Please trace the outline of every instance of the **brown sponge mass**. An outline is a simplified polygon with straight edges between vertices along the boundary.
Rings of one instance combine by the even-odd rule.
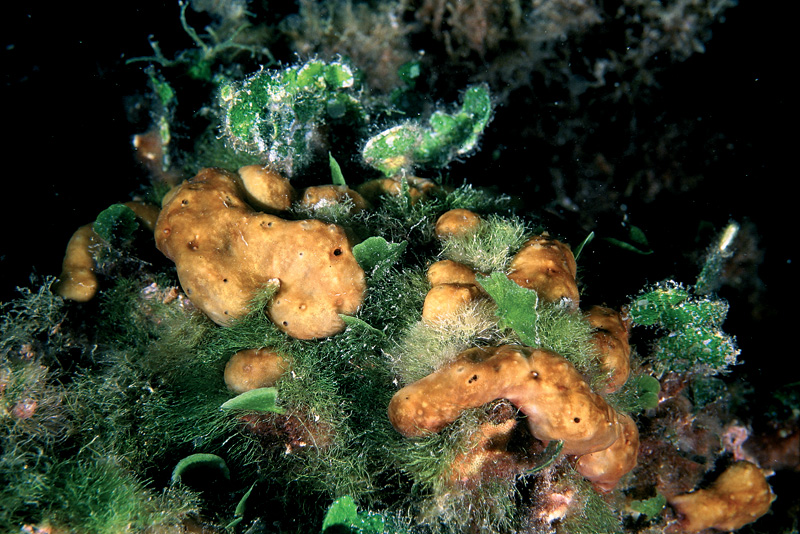
[[[297,339],[323,338],[341,332],[345,326],[338,314],[354,314],[362,302],[366,287],[364,273],[352,254],[352,243],[342,227],[317,220],[289,221],[276,216],[255,211],[244,201],[245,195],[238,176],[221,169],[207,168],[169,193],[164,199],[155,234],[157,247],[175,263],[181,285],[192,302],[218,324],[227,325],[235,318],[245,314],[252,299],[269,284],[279,284],[279,288],[268,308],[268,315],[279,328]]]
[[[407,437],[420,436],[430,432],[438,432],[454,420],[466,409],[480,406],[497,399],[506,398],[525,415],[533,436],[542,441],[563,440],[563,453],[581,455],[605,449],[617,440],[622,430],[617,413],[598,395],[594,393],[575,368],[564,358],[549,351],[513,345],[505,345],[498,347],[476,348],[465,350],[457,360],[420,380],[405,387],[395,394],[389,405],[389,418],[395,429]]]

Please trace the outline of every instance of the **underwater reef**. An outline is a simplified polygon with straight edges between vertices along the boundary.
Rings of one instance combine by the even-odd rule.
[[[108,114],[95,90],[116,86],[124,135],[78,130],[51,143],[60,165],[25,157],[25,174],[52,181],[63,205],[46,209],[47,246],[31,247],[37,224],[7,237],[25,252],[2,254],[4,272],[17,288],[0,305],[0,531],[35,533],[532,533],[536,534],[798,532],[800,378],[784,360],[791,296],[773,277],[791,272],[790,245],[778,255],[760,212],[739,207],[773,197],[766,184],[741,186],[741,175],[758,174],[757,147],[730,125],[738,119],[705,109],[702,60],[726,27],[751,14],[752,4],[723,0],[644,1],[302,0],[295,3],[196,0],[149,8],[121,8],[126,46],[102,81],[75,82],[84,117]],[[22,37],[6,46],[12,81],[32,97],[40,60]],[[36,263],[28,282],[13,279],[21,256]],[[47,17],[85,18],[89,13],[60,6]],[[25,222],[36,218],[22,201],[8,212]],[[19,106],[29,126],[45,107]],[[113,42],[114,24],[106,25],[101,42]],[[8,187],[25,189],[34,180],[18,179]],[[104,143],[119,147],[101,161]]]

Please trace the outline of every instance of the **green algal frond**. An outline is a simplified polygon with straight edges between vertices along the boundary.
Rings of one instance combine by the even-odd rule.
[[[34,449],[17,447],[4,441],[0,458],[0,530],[4,532],[18,532],[22,524],[41,521],[42,509],[50,504],[50,492],[52,481],[53,458],[49,456],[52,451],[40,448],[38,452]]]
[[[359,512],[355,502],[351,496],[347,495],[338,499],[331,504],[327,511],[322,524],[322,533],[331,528],[355,532],[362,534],[384,534],[387,523],[382,515],[367,511]]]
[[[223,113],[222,132],[227,141],[236,151],[259,155],[286,174],[290,176],[309,163],[323,144],[323,126],[347,118],[355,125],[363,123],[366,113],[359,98],[359,73],[343,60],[327,62],[312,60],[301,65],[291,66],[281,70],[260,70],[240,82],[226,82],[220,87],[219,100]]]
[[[524,344],[534,347],[540,346],[541,342],[537,335],[535,311],[539,305],[539,298],[535,291],[523,288],[512,281],[504,274],[500,272],[495,272],[488,276],[477,276],[477,282],[492,298],[497,306],[497,315],[500,327],[513,330]]]
[[[537,333],[536,337],[541,341],[540,347],[555,352],[568,360],[581,372],[593,377],[602,374],[597,364],[598,356],[593,341],[593,330],[590,325],[577,314],[573,313],[557,304],[540,302],[537,311],[536,325]]]
[[[605,396],[606,401],[617,411],[623,413],[636,413],[640,411],[657,407],[659,398],[660,384],[658,380],[651,376],[640,372],[634,372],[620,389]]]
[[[53,523],[69,525],[73,529],[100,534],[115,534],[156,527],[178,528],[187,514],[198,509],[197,497],[185,491],[156,495],[147,489],[145,483],[123,468],[116,457],[97,454],[85,455],[81,458],[60,464],[53,472],[53,486],[48,515]]]
[[[399,437],[389,444],[395,461],[401,469],[409,475],[420,491],[429,492],[439,483],[442,475],[458,454],[468,449],[469,437],[474,433],[481,421],[485,419],[485,411],[482,407],[463,411],[457,420],[444,428],[441,432],[427,434],[419,438],[403,439]]]
[[[478,532],[488,532],[500,534],[511,534],[519,532],[519,511],[515,504],[516,492],[513,481],[496,479],[484,482],[478,489],[462,489],[438,494],[420,502],[420,511],[417,517],[420,524],[435,533],[452,534],[467,532],[474,528]]]
[[[505,270],[513,255],[518,251],[531,231],[526,222],[519,218],[492,215],[483,219],[477,230],[473,233],[449,236],[442,240],[442,257],[465,264],[479,272],[486,273]]]
[[[393,338],[409,326],[420,319],[422,306],[429,287],[425,275],[419,268],[407,267],[401,271],[393,268],[387,275],[379,279],[371,279],[369,291],[359,313],[359,317],[373,327],[385,333],[388,338]]]
[[[384,412],[390,390],[388,376],[382,364],[380,349],[384,334],[359,319],[339,334],[325,340],[307,341],[286,339],[279,347],[291,362],[291,369],[279,382],[275,391],[284,414],[265,414],[245,417],[249,421],[242,429],[264,444],[259,458],[248,443],[243,442],[238,451],[230,451],[236,457],[243,457],[259,466],[261,473],[292,487],[300,495],[322,494],[329,498],[348,494],[360,498],[366,498],[377,491],[373,480],[383,469],[377,459],[379,455],[365,453],[378,444],[368,436],[378,433],[388,434],[388,429],[381,430],[374,422],[386,419],[377,415]]]
[[[65,389],[58,383],[56,374],[42,364],[42,360],[33,354],[15,354],[13,359],[7,359],[4,354],[0,359],[0,531],[9,532],[18,530],[21,524],[40,519],[41,509],[49,503],[49,493],[52,482],[52,472],[59,451],[74,433],[75,424],[64,404]]]
[[[223,410],[234,410],[264,412],[285,413],[285,410],[277,404],[278,394],[277,387],[264,387],[247,391],[223,403],[219,408]]]
[[[740,351],[737,346],[735,338],[723,332],[717,328],[708,328],[694,324],[684,330],[672,332],[658,339],[653,348],[653,354],[656,360],[656,365],[662,372],[671,371],[685,371],[692,370],[711,375],[723,372],[730,366],[735,364]]]
[[[172,383],[181,383],[189,387],[187,380],[193,373],[204,374],[197,364],[205,354],[199,349],[205,342],[204,338],[213,328],[212,323],[188,305],[186,299],[175,286],[170,284],[171,280],[161,277],[150,283],[130,278],[119,278],[113,287],[105,291],[101,298],[101,312],[99,338],[103,346],[121,350],[135,359],[142,372],[155,375]],[[201,385],[205,379],[199,378]]]
[[[217,447],[237,426],[233,418],[219,410],[219,406],[230,397],[225,392],[221,377],[214,379],[214,374],[206,373],[206,384],[201,388],[193,388],[186,384],[165,384],[139,367],[136,357],[121,351],[108,351],[103,369],[90,373],[81,373],[73,379],[66,401],[75,421],[79,423],[76,433],[89,441],[94,440],[134,462],[148,466],[176,454],[198,452],[214,452],[209,450],[195,451],[195,447]]]
[[[119,246],[132,238],[134,233],[139,227],[135,214],[132,209],[123,204],[114,204],[101,212],[97,217],[93,225],[93,229],[98,236],[112,246]]]
[[[73,423],[63,405],[65,392],[57,381],[57,375],[37,359],[12,361],[4,359],[0,362],[0,442],[5,450],[10,451],[18,446],[20,454],[29,449],[37,450],[47,449],[67,439],[73,428]]]
[[[353,247],[353,254],[359,264],[362,268],[369,276],[371,281],[379,279],[386,275],[391,267],[398,262],[406,248],[408,242],[394,243],[390,243],[381,237],[373,236],[358,244]]]
[[[740,225],[732,220],[723,230],[719,235],[715,242],[707,251],[703,262],[703,266],[694,287],[694,292],[699,295],[709,294],[716,290],[720,287],[724,269],[727,261],[733,256],[736,250],[735,243],[736,238],[740,230]]]
[[[629,312],[630,317],[636,324],[648,326],[661,325],[664,317],[669,315],[676,306],[690,298],[690,292],[681,285],[675,282],[669,281],[658,285],[651,290],[644,292],[632,300]]]
[[[404,176],[400,181],[401,189],[400,194],[383,196],[380,203],[374,211],[362,211],[354,217],[369,235],[380,236],[391,242],[398,243],[407,240],[413,249],[420,247],[429,247],[433,234],[436,220],[443,210],[441,199],[436,195],[416,201],[411,194],[411,190],[408,180]]]
[[[642,294],[635,298],[631,306],[629,314],[635,323],[645,325],[653,325],[672,330],[680,329],[691,324],[701,324],[716,327],[721,325],[724,321],[728,311],[728,306],[725,301],[704,297],[693,297],[689,291],[674,283],[666,283],[657,287],[652,291]]]
[[[298,219],[317,219],[325,222],[353,228],[356,234],[361,234],[354,227],[358,226],[359,222],[355,216],[356,215],[355,202],[349,197],[345,197],[344,199],[333,202],[321,202],[317,204],[309,206],[296,203],[291,207],[291,213]]]
[[[488,276],[478,276],[478,282],[497,304],[497,315],[500,327],[512,329],[523,344],[535,348],[540,348],[553,351],[568,359],[578,370],[591,376],[596,376],[600,373],[597,363],[597,355],[592,340],[592,328],[580,315],[572,313],[557,303],[547,303],[540,301],[535,291],[519,286],[502,273],[496,272]]]
[[[247,314],[234,320],[228,327],[211,329],[202,341],[201,352],[215,361],[222,361],[241,350],[254,348],[269,347],[278,350],[282,350],[291,342],[288,337],[275,326],[267,315],[266,308],[278,289],[276,285],[266,285],[252,300]]]
[[[171,483],[176,484],[180,482],[185,474],[189,473],[196,470],[207,471],[212,470],[220,472],[226,479],[230,479],[230,471],[224,460],[218,455],[206,453],[195,453],[180,460],[173,469],[171,477]]]
[[[708,376],[723,372],[736,363],[739,352],[735,338],[720,330],[728,311],[728,302],[709,296],[697,296],[679,284],[669,281],[657,285],[633,298],[629,307],[629,315],[634,325],[656,326],[666,333],[654,342],[652,354],[656,368],[661,374],[671,371],[682,372],[693,370]]]
[[[347,186],[343,173],[339,164],[329,151],[329,164],[331,172],[331,180],[332,184],[339,186]]]
[[[438,110],[431,115],[425,124],[419,120],[412,120],[389,128],[370,138],[362,150],[362,157],[367,164],[389,176],[411,171],[417,166],[426,166],[441,168],[447,165],[457,158],[467,154],[475,149],[481,135],[491,119],[493,111],[493,105],[488,87],[484,85],[470,86],[465,92],[461,109],[454,113]]]
[[[491,191],[485,188],[475,188],[471,184],[464,182],[463,184],[448,193],[444,199],[444,204],[447,209],[467,209],[480,214],[510,214],[515,207],[513,198],[511,196]]]
[[[641,255],[648,255],[654,253],[644,233],[639,227],[632,225],[628,225],[628,234],[625,240],[607,237],[604,240],[623,250]]]
[[[635,500],[630,503],[630,508],[638,514],[642,514],[648,518],[655,518],[662,512],[667,502],[666,497],[658,492],[655,496],[647,499]]]
[[[234,55],[241,52],[247,52],[251,57],[263,59],[265,64],[275,64],[276,60],[269,49],[265,47],[241,42],[240,34],[251,26],[247,21],[241,22],[232,17],[224,27],[226,31],[222,32],[214,31],[210,26],[206,27],[207,34],[201,35],[186,21],[186,12],[189,2],[179,2],[180,8],[180,20],[182,28],[195,44],[195,48],[190,48],[179,52],[172,58],[167,58],[162,52],[158,42],[151,37],[149,43],[153,51],[153,55],[128,59],[125,63],[146,62],[169,68],[182,67],[191,78],[208,81],[212,78],[214,64],[220,62],[225,55]]]
[[[0,304],[0,355],[6,356],[19,351],[26,345],[47,348],[48,352],[56,354],[67,348],[70,343],[68,333],[60,327],[67,317],[66,307],[63,299],[52,291],[52,287],[56,280],[53,276],[43,279],[42,284],[35,284],[39,289],[19,288],[20,296],[11,302]]]
[[[451,479],[451,467],[458,456],[468,452],[473,448],[480,431],[480,425],[486,422],[488,415],[486,409],[482,407],[465,410],[456,421],[446,427],[440,432],[413,439],[397,439],[390,446],[394,460],[401,469],[410,476],[414,484],[412,492],[418,502],[415,509],[418,521],[435,532],[461,532],[468,527],[478,527],[481,532],[512,532],[515,525],[515,491],[513,478],[488,480],[476,488],[464,487]]]

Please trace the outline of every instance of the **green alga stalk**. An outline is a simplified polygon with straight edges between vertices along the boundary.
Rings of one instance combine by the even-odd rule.
[[[360,99],[359,73],[344,61],[314,61],[280,70],[262,70],[239,82],[227,82],[222,84],[219,91],[219,101],[223,113],[222,134],[235,151],[259,155],[266,161],[290,176],[310,162],[319,148],[325,145],[323,127],[328,123],[346,120],[356,125],[364,123],[366,112]]]
[[[362,151],[362,157],[367,164],[389,176],[412,171],[415,167],[425,166],[436,168],[443,168],[456,159],[473,151],[477,146],[480,137],[492,117],[493,105],[488,87],[484,85],[470,86],[464,93],[461,109],[454,113],[450,113],[440,110],[433,113],[425,123],[420,120],[412,120],[385,130],[370,138]]]

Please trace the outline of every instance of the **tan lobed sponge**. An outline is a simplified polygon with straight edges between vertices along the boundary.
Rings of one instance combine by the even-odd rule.
[[[403,195],[403,181],[405,181],[408,187],[408,194],[412,203],[416,203],[420,200],[424,200],[438,189],[436,183],[428,179],[411,176],[406,176],[402,178],[394,177],[380,178],[368,181],[358,186],[355,190],[367,201],[373,203],[378,203],[382,197],[397,197]]]
[[[567,299],[571,304],[572,310],[577,310],[579,303],[579,294],[576,281],[577,265],[573,254],[569,246],[554,239],[546,234],[533,237],[524,243],[522,247],[509,264],[508,277],[522,287],[535,290],[541,299],[551,302]]]
[[[238,176],[222,169],[206,168],[165,196],[155,232],[157,248],[175,263],[181,285],[192,302],[218,324],[227,325],[235,318],[245,314],[252,299],[269,284],[277,283],[280,287],[267,308],[271,320],[290,336],[300,339],[324,338],[342,331],[346,327],[338,314],[354,314],[363,301],[366,287],[364,273],[353,256],[351,241],[342,227],[317,220],[289,221],[273,215],[257,212],[244,201],[245,195]]]
[[[422,311],[422,319],[429,321],[438,321],[454,315],[460,308],[486,296],[481,287],[477,284],[475,272],[467,266],[451,260],[442,260],[432,264],[428,269],[427,278],[432,287],[426,295]]]
[[[227,362],[224,372],[224,381],[228,389],[234,393],[240,394],[254,389],[274,386],[283,375],[291,366],[287,356],[268,348],[247,349],[236,352]]]
[[[479,215],[469,210],[460,208],[450,210],[442,214],[437,220],[435,227],[435,234],[437,238],[444,239],[455,236],[464,236],[476,233],[480,228],[483,222]]]
[[[258,165],[247,165],[237,170],[248,203],[257,209],[271,213],[289,210],[296,195],[295,191],[288,180],[272,169]]]
[[[466,409],[480,406],[497,399],[506,398],[525,415],[533,436],[542,441],[563,440],[563,453],[581,455],[602,450],[613,444],[623,431],[617,413],[598,395],[594,393],[571,363],[553,352],[514,345],[506,345],[498,347],[474,348],[463,351],[455,361],[422,379],[403,388],[394,395],[389,406],[389,418],[396,430],[408,438],[439,431],[452,422]]]
[[[766,513],[775,497],[761,469],[753,463],[743,460],[731,464],[713,483],[710,487],[670,498],[669,503],[681,516],[680,525],[684,532],[692,533],[711,528],[727,531],[732,531],[754,521]]]
[[[619,390],[626,382],[630,373],[630,358],[631,350],[629,342],[629,333],[630,325],[628,320],[614,310],[600,306],[593,306],[586,315],[586,319],[595,330],[593,337],[594,344],[599,353],[601,366],[609,375],[604,385],[602,393],[609,393]]]
[[[63,298],[79,302],[86,302],[92,299],[99,291],[100,285],[95,273],[96,263],[93,249],[100,244],[102,240],[94,230],[94,223],[89,223],[77,229],[69,241],[62,264],[62,271],[54,287],[54,291]],[[159,211],[157,206],[137,201],[130,201],[123,204],[133,211],[138,220],[149,230],[153,231]]]
[[[352,215],[360,212],[368,208],[366,200],[357,192],[344,185],[330,185],[313,186],[306,188],[298,202],[299,206],[313,212],[332,206],[337,205],[343,206],[348,208],[348,213]]]
[[[621,427],[620,436],[611,446],[603,450],[583,455],[577,461],[576,470],[587,479],[591,481],[598,490],[605,492],[611,491],[623,476],[632,470],[637,463],[639,448],[639,433],[635,422],[630,416],[623,414],[617,414]]]

